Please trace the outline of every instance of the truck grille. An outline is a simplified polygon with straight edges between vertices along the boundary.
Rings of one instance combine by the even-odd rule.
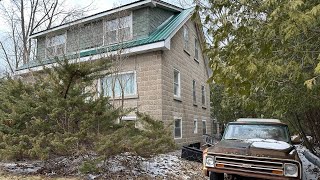
[[[215,157],[215,166],[216,168],[229,170],[247,172],[255,173],[272,175],[279,176],[283,176],[284,169],[283,164],[286,162],[293,163],[297,163],[289,160],[286,160],[276,159],[261,157],[245,156],[225,154],[220,154],[218,155],[214,155]]]

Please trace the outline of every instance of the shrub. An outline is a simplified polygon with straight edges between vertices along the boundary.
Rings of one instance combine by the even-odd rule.
[[[136,128],[134,122],[117,124],[117,119],[133,110],[131,109],[115,108],[109,102],[108,98],[97,95],[97,91],[86,91],[86,88],[92,86],[95,79],[101,78],[100,71],[108,68],[108,64],[106,60],[84,63],[70,63],[66,60],[64,61],[58,61],[59,66],[44,70],[45,73],[35,75],[35,80],[31,83],[27,83],[22,79],[15,79],[9,78],[0,80],[0,159],[21,159],[25,158],[42,159],[47,159],[53,156],[66,155],[77,155],[85,153],[89,150],[95,150],[104,157],[108,157],[123,152],[128,151],[143,155],[150,155],[156,153],[168,151],[174,144],[170,133],[166,129],[161,122],[153,120],[150,116],[138,113],[139,120],[136,122],[142,125],[143,129]],[[88,169],[88,164],[85,164],[83,168]]]

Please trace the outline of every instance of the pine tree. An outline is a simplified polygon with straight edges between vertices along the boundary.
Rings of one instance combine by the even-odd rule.
[[[9,78],[0,80],[0,159],[13,159],[34,158],[47,159],[53,156],[60,155],[72,155],[85,153],[89,150],[95,150],[105,157],[126,151],[151,153],[160,152],[164,152],[172,148],[173,141],[169,132],[156,121],[148,117],[148,121],[144,130],[136,129],[134,123],[117,123],[120,117],[132,111],[132,109],[115,108],[109,102],[109,98],[100,95],[96,85],[97,79],[107,75],[100,72],[106,72],[110,65],[106,59],[83,63],[71,63],[66,59],[62,61],[56,59],[58,65],[48,68],[44,68],[42,73],[36,73],[32,82],[25,82],[23,78],[19,79]],[[151,143],[157,142],[154,147]]]

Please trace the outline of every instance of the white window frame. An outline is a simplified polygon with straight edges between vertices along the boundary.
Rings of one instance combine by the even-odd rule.
[[[201,101],[203,106],[207,105],[206,104],[206,87],[207,86],[203,85],[201,87]]]
[[[190,42],[189,35],[189,30],[188,26],[185,25],[183,29],[183,33],[184,45],[184,50],[188,52],[190,48],[189,43],[190,43],[189,40]]]
[[[103,45],[110,45],[114,44],[119,43],[119,38],[118,40],[119,35],[119,31],[121,28],[119,26],[115,29],[114,29],[116,32],[116,38],[115,42],[108,42],[107,39],[106,35],[108,31],[107,30],[107,26],[108,22],[116,20],[118,22],[119,22],[121,18],[128,17],[130,18],[129,26],[130,30],[130,34],[128,39],[127,39],[123,41],[128,41],[132,39],[133,37],[133,16],[131,11],[130,14],[125,16],[114,18],[116,19],[112,19],[104,20],[103,23]]]
[[[179,70],[175,68],[174,67],[173,82],[173,93],[175,98],[180,98],[181,96],[181,74]],[[178,83],[175,82],[175,77],[174,79],[175,75],[175,72],[178,72]],[[178,95],[177,93],[176,95],[174,90],[177,83],[178,87],[178,92],[177,90]]]
[[[198,120],[195,118],[193,122],[194,127],[193,132],[195,134],[199,133],[198,132]]]
[[[53,35],[49,36],[51,35],[46,36],[45,41],[45,57],[48,58],[52,58],[56,56],[61,56],[66,54],[67,47],[66,49],[67,42],[67,32],[63,32],[65,33],[60,33]],[[58,45],[51,46],[49,47],[54,47],[54,52],[52,53],[56,55],[54,55],[51,57],[48,56],[48,41],[52,38],[54,38],[61,35],[64,36],[65,41],[64,44],[64,54],[61,54],[57,55],[56,53],[57,49],[57,47]],[[60,43],[59,45],[61,45]]]
[[[133,74],[134,78],[133,83],[134,81],[134,93],[132,94],[124,95],[125,98],[135,96],[137,96],[137,84],[136,71],[126,71],[124,72],[116,73],[108,75],[100,79],[101,88],[101,92],[103,96],[108,96],[112,98],[114,97],[111,96],[113,95],[108,95],[104,92],[108,91],[104,88],[107,88],[105,82],[106,84],[106,79],[109,77],[121,75],[128,74]],[[122,98],[121,94],[120,96],[115,95],[114,99],[115,98],[118,99],[118,98]]]
[[[198,61],[199,57],[199,45],[198,40],[199,39],[195,38],[195,40],[194,44],[195,42],[194,46],[195,52],[194,59]]]
[[[207,124],[205,119],[203,119],[202,122],[202,133],[204,136],[203,129],[204,131],[204,127],[206,132],[205,134],[207,134]],[[203,122],[205,122],[205,127],[203,125]]]
[[[182,127],[182,117],[174,117],[174,127],[173,131],[174,131],[173,133],[174,139],[182,139],[182,135],[183,137],[182,132],[183,132]],[[176,137],[175,130],[176,130],[175,122],[176,120],[180,120],[180,137]]]

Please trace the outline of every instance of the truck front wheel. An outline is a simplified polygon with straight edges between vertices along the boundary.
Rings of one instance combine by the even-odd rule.
[[[210,172],[210,180],[224,180],[224,175],[225,174],[221,173]]]

